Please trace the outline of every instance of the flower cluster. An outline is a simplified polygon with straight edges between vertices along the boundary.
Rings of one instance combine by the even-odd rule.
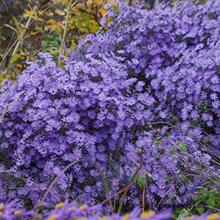
[[[29,217],[34,213],[31,211],[27,211],[29,212],[22,210],[24,209],[20,209],[17,207],[17,203],[18,202],[14,201],[9,203],[3,204],[5,203],[0,203],[0,219],[5,220],[16,220],[21,218],[21,217],[25,219],[29,216]]]
[[[107,216],[103,216],[99,213],[102,213],[102,207],[98,206],[90,207],[85,206],[87,205],[82,205],[81,207],[77,207],[74,203],[61,203],[57,204],[56,208],[47,214],[48,217],[47,220],[65,220],[72,219],[78,217],[79,219],[96,220],[98,219],[103,220],[101,219],[110,220],[139,220],[143,219],[154,220],[167,220],[171,219],[172,215],[172,212],[168,211],[164,211],[160,213],[156,214],[152,211],[147,211],[143,212],[138,208],[134,209],[129,213],[123,215],[117,214],[115,214]]]
[[[39,191],[46,189],[41,184],[48,186],[54,177],[61,175],[58,181],[62,192],[76,198],[81,196],[84,201],[90,201],[94,197],[98,197],[100,193],[105,195],[103,184],[100,172],[109,172],[105,174],[110,177],[113,171],[108,168],[111,159],[110,155],[122,148],[124,139],[120,139],[119,135],[126,135],[123,125],[127,113],[120,96],[120,91],[126,90],[126,85],[132,83],[124,77],[126,74],[125,67],[117,62],[112,57],[100,57],[100,61],[88,55],[84,61],[78,62],[69,62],[66,66],[64,70],[58,69],[50,56],[43,54],[40,60],[30,65],[28,69],[20,75],[15,85],[5,85],[2,89],[0,109],[3,114],[6,108],[6,113],[0,127],[1,133],[1,148],[3,153],[8,156],[4,159],[9,163],[3,163],[4,169],[10,169],[10,159],[13,158],[13,171],[17,173],[22,172],[22,177],[29,178],[37,181],[39,186],[33,188],[33,181],[28,181],[28,188],[26,184],[17,191],[22,197],[27,196],[31,198],[33,203],[36,203],[40,196]],[[66,174],[61,173],[68,164],[75,161],[79,161]],[[120,84],[122,78],[124,78],[124,85]],[[127,126],[131,126],[128,119]],[[37,192],[35,196],[30,194]]]
[[[138,208],[133,209],[132,211],[123,215],[118,214],[114,214],[106,216],[102,216],[102,207],[98,206],[88,207],[87,205],[83,205],[79,207],[74,203],[66,203],[62,202],[58,203],[52,211],[45,211],[40,214],[35,211],[24,212],[24,211],[16,209],[16,202],[12,202],[6,204],[0,203],[0,218],[6,220],[30,219],[36,219],[59,220],[67,220],[71,219],[86,220],[145,220],[167,220],[174,219],[172,216],[172,212],[168,210],[163,211],[159,213],[155,213],[154,211],[142,211]],[[220,219],[220,217],[217,213],[209,214],[207,213],[201,216],[182,217],[181,220],[188,220],[186,219],[195,220],[216,220]]]
[[[135,81],[131,88],[132,90],[129,95],[136,99],[136,111],[141,113],[136,115],[141,121],[167,120],[176,123],[181,122],[185,122],[185,126],[188,127],[193,125],[215,133],[219,133],[219,126],[218,122],[219,112],[219,65],[220,46],[219,39],[219,17],[220,3],[217,1],[210,1],[205,5],[194,5],[186,1],[175,9],[167,7],[149,11],[134,8],[124,9],[122,15],[116,18],[107,32],[95,36],[89,35],[82,43],[79,47],[79,51],[83,54],[90,53],[96,54],[113,52],[122,59],[122,63],[127,65],[129,71],[128,78],[132,78]],[[143,111],[148,109],[148,115]]]
[[[190,201],[197,187],[202,185],[206,179],[212,180],[219,172],[214,163],[219,154],[218,137],[220,131],[218,119],[220,115],[218,94],[220,87],[219,76],[220,58],[220,2],[212,0],[205,5],[193,5],[188,1],[173,8],[162,6],[155,10],[149,11],[139,8],[130,8],[121,4],[121,14],[115,17],[108,30],[87,37],[80,43],[77,52],[71,52],[62,69],[58,67],[49,54],[40,54],[39,59],[30,65],[18,78],[16,84],[6,81],[0,91],[0,113],[2,117],[0,123],[0,149],[4,159],[0,159],[1,174],[0,185],[4,190],[3,200],[19,198],[23,204],[28,203],[36,204],[42,198],[52,204],[64,198],[92,205],[102,201],[127,185],[126,194],[118,203],[137,206],[143,203],[148,207],[158,208],[166,206],[184,204]],[[113,199],[119,199],[116,195]]]

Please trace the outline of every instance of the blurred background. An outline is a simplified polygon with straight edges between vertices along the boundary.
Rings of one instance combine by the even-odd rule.
[[[100,26],[100,21],[101,19],[107,11],[105,8],[106,3],[114,4],[114,0],[40,0],[36,1],[32,0],[0,0],[0,83],[5,78],[10,78],[15,79],[18,73],[24,69],[26,61],[30,61],[34,59],[36,55],[39,51],[50,52],[56,59],[62,51],[64,46],[64,41],[67,47],[75,50],[77,42],[86,34],[97,32]]]

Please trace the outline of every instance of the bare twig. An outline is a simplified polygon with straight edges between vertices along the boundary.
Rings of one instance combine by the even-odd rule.
[[[56,183],[61,176],[71,167],[80,162],[81,161],[75,161],[71,163],[63,169],[63,171],[58,175],[56,177],[52,182],[48,188],[41,201],[39,202],[43,204],[45,201],[48,195],[53,188]]]
[[[23,32],[21,34],[18,41],[17,42],[17,43],[12,53],[13,56],[17,51],[20,44],[22,40],[24,35],[30,24],[33,16],[36,11],[37,8],[35,6],[32,12],[30,17],[29,17],[25,26],[25,28]]]
[[[99,204],[103,205],[109,201],[109,200],[114,198],[118,196],[128,190],[133,184],[136,180],[136,178],[138,174],[142,167],[140,166],[142,165],[139,165],[131,180],[130,179],[129,183],[117,192],[114,193],[108,197],[103,201]]]
[[[170,188],[165,194],[159,202],[156,208],[156,210],[157,210],[162,202],[169,193],[171,191],[172,187],[170,187]]]
[[[60,62],[61,56],[63,52],[63,49],[66,36],[67,33],[68,23],[70,13],[71,3],[72,5],[72,0],[69,0],[67,7],[67,13],[66,15],[64,29],[62,39],[60,47],[58,61],[58,65]]]
[[[109,192],[108,182],[107,182],[104,174],[102,170],[95,164],[94,165],[96,169],[97,169],[101,176],[103,181],[105,191],[106,195],[107,196]],[[114,211],[114,209],[111,198],[109,201],[109,203],[111,210],[112,214]]]
[[[146,185],[145,182],[142,190],[141,203],[141,207],[143,213],[145,209],[145,189]]]
[[[37,182],[34,180],[30,178],[30,180],[28,177],[26,178],[16,175],[16,174],[9,170],[2,170],[1,172],[0,170],[0,174],[6,173],[7,174],[16,178],[25,181],[23,182],[28,182],[34,185],[35,187],[42,188],[42,184]],[[56,192],[57,193],[59,197],[64,198],[65,198],[65,196],[60,194]],[[54,196],[58,198],[52,190],[51,192]],[[0,190],[2,192],[5,190]],[[72,201],[71,198],[70,201]]]
[[[66,15],[64,29],[62,39],[60,47],[58,61],[58,65],[60,64],[61,56],[63,52],[63,49],[66,37],[68,26],[68,22],[70,14],[70,10],[72,6],[73,0],[69,0],[68,4],[67,5],[67,13]],[[78,1],[76,1],[73,6],[76,6],[78,3]]]
[[[7,5],[5,1],[3,0],[1,0],[4,5],[6,9],[8,14],[9,14],[9,10]]]

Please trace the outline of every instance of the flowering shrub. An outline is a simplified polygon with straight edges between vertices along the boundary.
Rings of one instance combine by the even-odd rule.
[[[136,105],[137,111],[149,109],[148,115],[142,113],[142,118],[146,121],[164,120],[174,122],[172,123],[184,122],[184,127],[194,126],[201,127],[206,131],[210,131],[218,134],[219,101],[218,97],[219,87],[219,80],[218,76],[219,72],[219,17],[220,3],[215,1],[209,1],[205,6],[197,5],[193,5],[187,1],[174,9],[168,8],[160,8],[157,10],[149,11],[133,8],[126,9],[122,8],[123,12],[120,16],[116,18],[107,32],[95,36],[89,35],[82,43],[79,48],[82,54],[89,53],[97,54],[112,51],[118,56],[123,58],[122,62],[128,66],[129,73],[128,77],[134,79],[133,89],[130,95],[138,100],[137,104],[144,105],[142,110],[140,105]],[[143,97],[149,96],[147,102],[143,102]]]
[[[79,197],[81,194],[83,199],[90,201],[92,197],[97,197],[99,192],[104,193],[102,180],[96,166],[107,172],[111,153],[118,151],[123,145],[122,140],[118,137],[122,130],[122,122],[126,116],[117,116],[117,112],[125,112],[120,99],[119,91],[125,88],[126,84],[120,85],[117,78],[122,77],[129,86],[130,81],[125,79],[125,68],[110,58],[103,57],[98,60],[88,56],[84,62],[70,63],[66,65],[65,70],[58,69],[49,55],[42,55],[42,60],[32,64],[24,73],[20,75],[16,85],[4,86],[2,90],[1,101],[1,113],[7,108],[6,103],[10,103],[8,106],[8,110],[1,124],[2,137],[1,142],[2,151],[6,153],[9,161],[13,156],[15,162],[13,168],[17,172],[22,171],[22,174],[30,177],[45,185],[49,185],[55,175],[59,175],[68,164],[74,161],[81,161],[72,167],[71,172],[61,177],[59,183],[61,190],[74,198]],[[33,189],[32,182],[30,182],[30,187],[25,186],[16,192],[23,197],[31,192],[27,189],[37,191],[36,197],[29,195],[35,204],[40,196],[38,187]],[[88,194],[83,195],[84,187]],[[107,175],[111,176],[112,172],[110,169]],[[117,72],[120,74],[112,77]],[[108,147],[103,143],[108,143]],[[11,130],[5,130],[6,127]],[[93,185],[94,190],[90,187]],[[95,182],[95,179],[100,181]],[[112,80],[111,84],[108,83]]]
[[[142,155],[144,159],[148,158],[148,166],[146,170],[156,174],[156,187],[153,183],[149,188],[153,187],[152,191],[164,195],[176,185],[183,194],[180,199],[183,203],[190,196],[181,186],[189,188],[188,184],[168,184],[165,177],[176,164],[178,168],[172,172],[175,176],[175,181],[179,171],[180,163],[176,163],[181,159],[189,168],[192,161],[189,156],[192,152],[188,154],[188,158],[184,158],[182,152],[174,162],[168,153],[175,143],[179,142],[183,152],[186,144],[195,154],[194,148],[213,155],[219,160],[219,109],[219,90],[220,86],[219,79],[219,53],[220,49],[219,38],[219,18],[220,2],[210,1],[205,5],[194,5],[186,1],[175,9],[162,6],[157,10],[147,11],[135,8],[122,8],[123,13],[112,22],[108,31],[95,36],[91,35],[84,39],[78,49],[82,54],[89,53],[95,54],[112,52],[121,58],[123,63],[128,67],[128,77],[134,80],[129,97],[134,100],[133,106],[135,119],[142,125],[138,129],[144,130],[146,136],[145,124],[155,124],[162,133],[159,137],[166,135],[168,126],[174,128],[171,135],[164,137],[158,148],[152,146],[153,141],[156,140],[155,133],[152,129],[148,131],[148,137],[138,137],[138,142],[133,146],[129,146],[129,151],[138,151],[138,145],[144,150],[148,145],[147,152]],[[196,152],[196,160],[207,166],[209,157]],[[157,163],[156,159],[163,166],[171,161],[172,166],[167,167],[163,177],[163,169],[151,164]],[[157,148],[162,149],[162,156],[158,152]],[[193,194],[193,187],[198,184],[194,181],[194,185],[190,190]],[[195,170],[200,173],[197,166]],[[172,196],[170,202],[174,203]],[[139,155],[136,160],[141,160]],[[156,168],[159,171],[151,171]],[[153,201],[152,197],[147,201]],[[131,154],[134,161],[134,154]],[[169,158],[165,157],[166,153]],[[154,152],[157,151],[158,156]]]
[[[19,77],[15,85],[6,80],[0,95],[0,111],[2,118],[0,125],[0,149],[4,158],[0,160],[2,173],[0,183],[5,193],[1,198],[19,198],[24,205],[28,202],[34,205],[40,200],[46,200],[52,204],[66,198],[93,205],[99,202],[104,205],[112,199],[117,199],[119,205],[137,206],[141,204],[148,207],[159,208],[166,206],[185,204],[190,201],[195,192],[197,186],[203,185],[205,180],[212,180],[219,172],[214,163],[218,158],[219,113],[219,69],[220,63],[219,18],[220,4],[211,0],[206,6],[193,5],[188,2],[181,4],[175,9],[164,7],[151,11],[138,8],[130,8],[122,5],[120,10],[124,12],[115,17],[108,30],[104,33],[89,36],[82,41],[77,52],[70,52],[70,58],[65,60],[64,69],[58,68],[49,54],[40,54],[40,58],[29,66]],[[119,201],[118,195],[125,193]],[[15,177],[8,174],[15,173]],[[106,205],[108,211],[111,207]]]

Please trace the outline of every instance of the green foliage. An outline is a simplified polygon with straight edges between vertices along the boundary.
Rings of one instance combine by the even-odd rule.
[[[201,187],[200,189],[199,187],[199,191],[198,195],[195,196],[194,201],[196,205],[197,203],[196,207],[193,207],[191,208],[193,212],[196,212],[199,207],[204,207],[208,209],[219,209],[220,207],[220,191],[214,188],[215,189],[210,189]],[[198,214],[200,214],[199,211]]]
[[[42,37],[42,39],[41,43],[42,51],[47,52],[48,52],[53,55],[55,59],[57,59],[59,54],[60,40],[59,35],[56,33],[54,33],[50,35],[46,35]]]
[[[195,195],[193,199],[194,203],[195,204],[188,208],[177,209],[175,213],[176,217],[179,217],[176,219],[182,219],[182,217],[193,215],[201,215],[205,212],[207,211],[214,212],[219,212],[220,210],[220,192],[219,190],[215,188],[211,189],[203,187],[199,187],[196,196]]]
[[[181,152],[186,152],[187,150],[187,146],[184,142],[180,142],[178,145],[178,149],[179,148]]]
[[[143,188],[145,184],[145,177],[143,176],[139,176],[137,179],[137,185],[141,188]]]

